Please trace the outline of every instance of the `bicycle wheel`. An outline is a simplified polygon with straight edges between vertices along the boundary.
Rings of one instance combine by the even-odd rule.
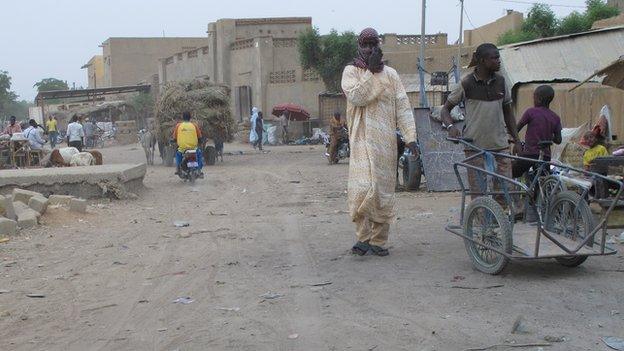
[[[565,190],[565,186],[557,177],[553,176],[548,176],[539,180],[539,187],[537,190],[536,199],[535,203],[536,211],[541,215],[542,221],[546,222],[546,216],[553,198],[557,194]]]
[[[475,268],[481,272],[494,275],[500,273],[505,267],[509,261],[506,256],[491,249],[494,248],[502,252],[511,253],[512,247],[512,226],[502,207],[496,201],[491,198],[485,197],[479,197],[471,202],[466,209],[466,214],[463,229],[464,234],[477,242],[465,239],[465,246]]]
[[[562,191],[553,197],[548,213],[545,229],[574,241],[582,241],[591,233],[595,226],[594,218],[590,208],[586,201],[573,191]],[[555,258],[560,264],[570,267],[574,267],[583,263],[588,256],[578,255],[567,257],[559,257]],[[593,237],[586,245],[590,247],[593,246]]]

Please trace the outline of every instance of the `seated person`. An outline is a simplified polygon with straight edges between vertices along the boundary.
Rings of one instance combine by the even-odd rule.
[[[581,144],[589,148],[584,152],[583,159],[583,165],[585,170],[589,170],[592,162],[595,158],[609,156],[608,150],[602,144],[598,143],[598,139],[594,132],[588,130],[584,135],[581,141]]]
[[[517,126],[519,133],[526,124],[527,130],[525,137],[525,143],[522,151],[519,156],[538,160],[540,152],[539,141],[551,141],[556,144],[560,144],[562,140],[561,131],[562,129],[560,117],[549,108],[550,104],[554,98],[554,91],[552,87],[548,85],[541,85],[535,89],[533,96],[534,106],[526,111],[523,115]],[[520,160],[515,160],[512,164],[512,174],[513,178],[519,178],[533,166],[535,162]],[[544,149],[543,158],[546,162],[551,160],[551,152],[550,147]]]
[[[23,132],[24,137],[28,139],[30,146],[32,150],[43,150],[43,146],[46,142],[41,136],[38,124],[34,119],[29,119],[29,127],[25,130]]]

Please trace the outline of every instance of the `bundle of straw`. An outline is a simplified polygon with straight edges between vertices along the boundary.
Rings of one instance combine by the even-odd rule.
[[[194,122],[198,124],[204,136],[213,139],[217,139],[225,141],[231,141],[238,127],[231,115],[230,106],[230,89],[225,86],[212,84],[206,81],[194,80],[193,81],[175,82],[166,83],[156,105],[156,113],[155,117],[157,122],[160,140],[165,143],[171,137],[173,128],[182,118],[182,113],[186,111],[190,112]]]

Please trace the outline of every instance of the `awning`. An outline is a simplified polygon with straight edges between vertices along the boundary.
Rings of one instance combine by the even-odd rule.
[[[624,55],[618,59],[613,62],[607,66],[597,71],[589,77],[568,91],[572,91],[593,78],[597,76],[604,76],[601,84],[624,90]]]

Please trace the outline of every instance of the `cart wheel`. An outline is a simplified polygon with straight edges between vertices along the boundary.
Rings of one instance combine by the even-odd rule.
[[[418,190],[420,186],[422,175],[422,171],[420,162],[419,158],[412,156],[406,156],[403,166],[403,184],[405,189],[413,191]]]
[[[565,190],[565,185],[557,178],[553,176],[548,176],[541,180],[540,178],[540,184],[538,190],[537,188],[536,210],[541,216],[543,222],[546,223],[546,216],[551,203],[555,195]]]
[[[463,229],[464,234],[477,242],[465,239],[465,246],[475,268],[481,272],[494,275],[500,273],[505,267],[509,260],[506,256],[490,249],[484,245],[495,248],[501,252],[511,253],[512,249],[512,229],[511,224],[503,209],[496,201],[491,198],[485,197],[479,197],[471,202],[466,209],[466,214]]]
[[[595,226],[594,218],[590,208],[586,201],[579,195],[573,191],[564,191],[555,195],[552,199],[546,222],[545,229],[549,231],[563,236],[574,241],[579,241],[583,240],[591,233]],[[583,263],[588,257],[580,255],[571,257],[559,257],[555,259],[564,266],[575,267]],[[593,247],[593,237],[586,246]]]

